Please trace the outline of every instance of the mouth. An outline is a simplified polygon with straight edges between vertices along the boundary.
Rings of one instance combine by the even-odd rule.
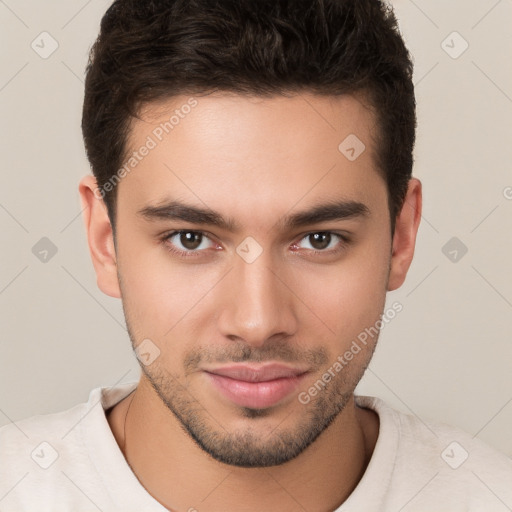
[[[280,364],[272,363],[258,366],[243,364],[238,364],[203,370],[216,390],[220,392],[227,399],[238,406],[256,409],[262,409],[274,406],[288,396],[298,387],[308,371],[307,369],[287,366]]]

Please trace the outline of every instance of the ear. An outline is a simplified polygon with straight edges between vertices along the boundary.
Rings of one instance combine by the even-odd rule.
[[[413,258],[417,233],[421,217],[422,205],[422,189],[421,182],[415,178],[411,178],[409,182],[407,192],[402,209],[396,219],[395,230],[393,238],[389,277],[388,282],[388,292],[394,290],[400,287],[403,283]]]
[[[112,228],[105,204],[103,200],[95,178],[91,175],[87,175],[80,180],[79,189],[87,238],[92,261],[97,277],[97,284],[101,291],[107,295],[117,298],[121,297],[117,271],[117,265],[115,248]]]

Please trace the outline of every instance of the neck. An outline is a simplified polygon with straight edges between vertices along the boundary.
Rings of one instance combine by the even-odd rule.
[[[166,408],[151,387],[142,380],[134,392],[114,407],[107,418],[117,441],[132,470],[146,490],[168,510],[206,510],[213,512],[232,510],[248,512],[265,510],[269,512],[287,510],[330,511],[340,506],[354,489],[364,473],[374,448],[378,433],[378,416],[373,412],[356,406],[352,397],[346,407],[312,445],[294,459],[282,465],[262,468],[239,468],[216,461],[198,447],[171,412]]]

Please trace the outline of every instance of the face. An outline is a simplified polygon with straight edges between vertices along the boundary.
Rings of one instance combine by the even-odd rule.
[[[248,467],[278,465],[296,457],[331,424],[345,407],[370,360],[377,338],[370,339],[343,369],[332,372],[333,366],[365,329],[375,326],[383,311],[393,255],[386,184],[374,165],[374,120],[372,112],[353,96],[327,97],[304,94],[291,97],[256,98],[219,94],[191,99],[187,95],[144,108],[141,119],[134,121],[128,142],[133,164],[117,186],[116,269],[127,324],[134,348],[143,343],[147,365],[142,361],[143,376],[157,392],[160,407],[168,407],[197,444],[216,459],[228,464]],[[330,367],[332,377],[317,384]],[[171,124],[163,124],[178,112]]]

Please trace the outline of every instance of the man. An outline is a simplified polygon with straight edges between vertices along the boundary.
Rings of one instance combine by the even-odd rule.
[[[30,418],[0,429],[0,510],[237,511],[498,511],[512,508],[512,461],[454,427],[428,423],[395,411],[377,398],[354,396],[354,391],[373,355],[380,327],[396,313],[395,305],[385,310],[386,292],[402,286],[412,259],[421,211],[421,182],[411,177],[416,120],[411,62],[390,9],[378,0],[256,1],[116,0],[104,17],[87,71],[82,128],[94,176],[84,176],[79,185],[89,246],[100,289],[109,296],[121,298],[129,334],[142,369],[140,382],[92,390],[89,402],[57,414]]]

